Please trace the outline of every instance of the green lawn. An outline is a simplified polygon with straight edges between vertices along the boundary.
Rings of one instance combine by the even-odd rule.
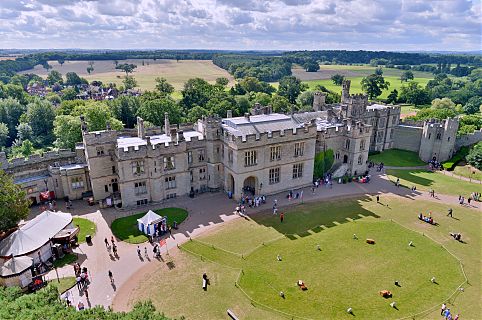
[[[330,79],[326,79],[322,80],[312,80],[302,81],[307,84],[312,91],[317,85],[323,85],[329,90],[340,93],[342,89],[341,86],[334,85]],[[395,88],[399,92],[402,85],[398,77],[390,76],[384,76],[386,81],[390,82],[390,86],[388,90],[384,90],[378,98],[381,99],[386,99],[389,93]],[[350,93],[362,93],[361,85],[361,81],[364,77],[347,77],[345,78],[351,80]],[[423,88],[427,84],[430,79],[428,78],[416,78],[412,81],[418,82]]]
[[[415,185],[419,191],[420,190],[427,191],[433,189],[436,194],[444,194],[457,196],[458,195],[468,196],[473,192],[482,192],[482,185],[480,184],[464,181],[441,173],[431,172],[424,170],[414,170],[392,169],[388,169],[387,174],[392,181],[395,181],[399,177],[401,185],[410,188]]]
[[[58,292],[62,294],[63,293],[73,287],[76,283],[76,278],[74,277],[62,277],[64,278],[59,278],[60,282],[56,279],[54,279],[50,280],[50,283],[58,288]]]
[[[141,213],[135,214],[127,217],[119,218],[113,221],[111,227],[112,231],[117,238],[121,240],[129,243],[134,244],[142,243],[148,240],[147,236],[138,229],[137,219],[138,219],[145,215],[146,211]],[[168,224],[172,224],[174,220],[179,224],[187,218],[188,214],[186,210],[179,208],[164,208],[158,209],[153,211],[162,216],[167,216]]]
[[[422,166],[427,164],[420,159],[417,153],[409,151],[404,150],[392,149],[388,149],[378,154],[370,155],[368,160],[378,163],[383,162],[385,166],[403,167],[407,167]]]
[[[75,226],[79,226],[80,230],[78,236],[78,242],[80,243],[84,243],[85,241],[85,236],[88,235],[94,236],[96,232],[96,227],[95,223],[87,219],[78,217],[73,217],[73,223]]]
[[[73,253],[68,253],[70,254],[67,254],[62,258],[54,261],[53,263],[54,267],[60,268],[66,265],[70,264],[74,262],[78,259],[77,255]]]
[[[482,181],[482,171],[479,170],[469,165],[464,165],[462,166],[456,166],[453,171],[454,173],[455,174],[469,178],[478,180]]]

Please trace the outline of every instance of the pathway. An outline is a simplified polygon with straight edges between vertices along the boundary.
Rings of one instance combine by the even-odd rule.
[[[193,237],[198,235],[227,221],[238,218],[233,212],[237,204],[222,193],[213,193],[198,196],[194,199],[183,197],[166,201],[162,204],[122,211],[111,208],[94,211],[94,207],[88,207],[84,202],[78,201],[74,203],[73,214],[82,216],[95,222],[97,226],[97,231],[92,245],[82,244],[74,251],[79,255],[79,262],[89,270],[91,281],[89,288],[89,302],[75,287],[69,291],[70,299],[75,306],[80,299],[88,306],[95,305],[110,306],[117,291],[121,286],[132,287],[132,277],[140,278],[150,269],[142,267],[163,262],[152,258],[152,246],[147,243],[141,245],[142,254],[147,246],[150,258],[141,260],[136,253],[137,246],[123,242],[118,242],[119,259],[110,256],[105,247],[104,238],[110,239],[112,235],[109,225],[115,219],[135,212],[162,207],[180,207],[188,210],[189,216],[167,242],[167,247],[162,247],[162,254]],[[434,199],[426,192],[414,191],[401,187],[397,187],[389,181],[385,174],[376,172],[369,184],[352,183],[346,184],[334,184],[332,188],[321,186],[312,193],[311,188],[303,188],[303,198],[289,201],[286,197],[286,193],[268,197],[266,204],[254,209],[248,209],[248,214],[270,209],[274,199],[277,199],[280,207],[303,202],[324,200],[332,198],[359,195],[372,195],[376,194],[400,196],[409,199],[420,199],[454,204],[454,208],[459,205],[457,197],[448,195],[437,195]],[[58,270],[59,276],[74,276],[73,266],[67,266]],[[108,270],[112,271],[115,281],[115,285],[110,283],[108,276]],[[482,203],[475,203],[471,208],[482,211]],[[55,270],[48,274],[49,279],[56,279]]]

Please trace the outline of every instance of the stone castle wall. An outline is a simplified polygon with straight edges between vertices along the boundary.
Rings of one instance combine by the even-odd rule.
[[[394,128],[394,143],[393,148],[396,149],[406,150],[418,153],[420,149],[422,133],[424,128],[413,126],[403,125],[399,125]]]
[[[459,137],[457,137],[455,145],[455,147],[457,150],[464,146],[469,146],[477,143],[481,141],[482,141],[482,128],[481,130],[473,132],[474,133],[464,135]]]

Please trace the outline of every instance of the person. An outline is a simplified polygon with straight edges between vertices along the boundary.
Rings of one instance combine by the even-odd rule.
[[[141,255],[141,250],[139,246],[137,246],[137,253],[140,258]]]
[[[379,203],[380,198],[378,194],[376,197],[377,203]]]
[[[444,302],[441,307],[441,313],[439,314],[443,315],[445,310],[446,310],[446,305]]]
[[[111,241],[113,245],[115,243],[114,238],[114,236],[111,236]]]
[[[455,320],[459,320],[459,314],[455,315],[456,316],[452,319]]]
[[[144,249],[144,255],[147,259],[148,257],[148,251],[146,246]]]
[[[280,215],[280,222],[282,223],[284,219],[284,213],[281,212]]]
[[[111,283],[115,283],[114,282],[113,274],[110,269],[108,272],[108,275],[110,279]]]
[[[399,187],[400,185],[400,180],[398,177],[396,181],[396,186]]]
[[[423,220],[423,215],[421,212],[419,215],[419,219],[422,220]]]
[[[104,240],[106,247],[110,246],[109,245],[109,243],[106,237]]]
[[[450,314],[450,310],[448,307],[444,312],[444,317],[447,319]]]
[[[79,311],[84,310],[84,308],[85,308],[83,303],[82,303],[80,300],[77,306],[77,307]]]
[[[117,247],[113,242],[112,248],[114,255],[117,255]]]
[[[453,217],[453,211],[451,207],[450,209],[449,207],[447,216]]]
[[[88,301],[89,299],[89,294],[87,288],[85,288],[84,291],[85,296]]]

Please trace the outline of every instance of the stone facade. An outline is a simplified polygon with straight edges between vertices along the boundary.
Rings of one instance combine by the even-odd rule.
[[[273,113],[270,106],[255,105],[250,114],[234,118],[229,110],[226,118],[206,117],[192,124],[171,125],[166,113],[164,127],[144,128],[144,122],[139,117],[136,129],[128,129],[121,131],[106,130],[89,133],[82,118],[82,143],[74,152],[66,150],[7,162],[4,153],[0,153],[0,162],[3,169],[14,175],[16,183],[21,184],[31,198],[39,202],[39,192],[54,191],[57,198],[79,199],[90,196],[103,205],[121,205],[125,207],[132,207],[184,195],[212,191],[223,191],[238,199],[245,194],[267,195],[308,186],[312,183],[315,157],[318,152],[334,150],[334,165],[331,171],[334,176],[357,175],[366,173],[369,152],[397,148],[418,152],[422,160],[428,161],[435,157],[440,161],[446,160],[454,154],[458,119],[449,119],[439,122],[431,121],[415,124],[400,123],[400,106],[369,103],[366,95],[349,93],[350,81],[343,81],[341,103],[326,104],[325,94],[321,92],[314,93],[313,111],[286,115]]]

